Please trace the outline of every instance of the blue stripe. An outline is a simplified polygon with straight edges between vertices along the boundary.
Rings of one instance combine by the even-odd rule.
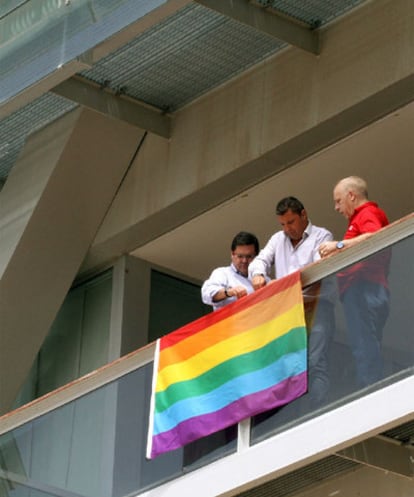
[[[264,390],[281,382],[292,376],[305,372],[307,367],[307,351],[304,349],[293,353],[287,354],[265,368],[235,378],[207,394],[201,396],[188,398],[175,403],[168,409],[156,414],[154,418],[154,425],[153,436],[172,429],[180,423],[187,419],[198,416],[217,411],[229,404],[245,396]]]

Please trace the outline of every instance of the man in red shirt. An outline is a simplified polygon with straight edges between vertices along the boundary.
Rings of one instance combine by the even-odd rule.
[[[363,387],[381,379],[383,374],[381,347],[382,332],[389,312],[389,295],[387,278],[391,252],[387,249],[338,273],[338,282],[340,297],[343,303],[347,325],[349,341],[354,359],[358,384]],[[339,181],[333,191],[335,210],[345,216],[348,220],[348,227],[342,241],[332,241],[324,242],[319,248],[321,257],[325,257],[369,238],[376,231],[389,224],[386,214],[376,203],[368,200],[367,185],[363,179],[355,176],[350,176]]]

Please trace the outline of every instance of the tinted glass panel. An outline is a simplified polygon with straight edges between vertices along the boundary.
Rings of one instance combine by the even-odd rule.
[[[277,410],[254,417],[252,424],[252,440],[256,442],[307,418],[380,388],[405,376],[411,375],[414,364],[414,342],[412,338],[412,325],[414,318],[412,299],[414,292],[414,264],[407,264],[414,250],[414,237],[412,236],[323,280],[320,287],[314,285],[312,309],[307,314],[309,337],[309,390],[306,395],[292,403]],[[324,361],[323,347],[328,361]],[[333,314],[329,310],[331,301]],[[304,289],[305,295],[310,289]]]
[[[22,497],[62,495],[62,490],[83,496],[118,497],[135,494],[178,477],[190,470],[236,451],[236,431],[235,427],[151,460],[145,458],[152,375],[152,364],[148,364],[111,383],[30,422],[0,437],[0,479],[7,470],[8,481],[3,480],[0,484],[8,485],[8,495]],[[252,444],[311,417],[413,374],[414,368],[414,344],[411,336],[414,317],[412,298],[414,291],[414,265],[408,264],[414,249],[414,235],[395,245],[341,271],[304,290],[307,318],[311,335],[329,327],[312,346],[327,346],[328,364],[310,362],[309,375],[310,391],[298,400],[277,410],[255,417],[252,424]],[[371,329],[373,340],[358,341],[367,336],[366,325],[371,322],[376,324]],[[362,311],[360,321],[356,320],[358,310]]]

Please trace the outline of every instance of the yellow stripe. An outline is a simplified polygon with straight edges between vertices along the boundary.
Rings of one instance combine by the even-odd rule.
[[[186,360],[168,366],[158,373],[157,380],[156,392],[164,391],[170,385],[180,381],[189,380],[202,374],[223,362],[236,356],[247,353],[262,347],[271,341],[285,334],[293,328],[305,325],[303,315],[303,305],[301,303],[294,306],[287,312],[271,320],[245,332],[221,341],[213,346],[204,349],[199,353]],[[176,361],[180,361],[181,357],[176,357]]]
[[[282,314],[290,309],[293,305],[302,300],[300,281],[298,284],[292,286],[283,291],[262,300],[246,309],[212,325],[180,342],[173,346],[161,351],[159,366],[160,371],[177,361],[178,356],[181,360],[192,357],[196,351],[200,349],[200,344],[208,344],[212,345],[219,342],[230,334],[235,335],[256,327],[274,318],[275,314]]]

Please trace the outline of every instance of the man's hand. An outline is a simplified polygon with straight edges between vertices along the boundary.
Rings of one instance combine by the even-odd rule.
[[[255,291],[265,286],[266,284],[266,280],[264,276],[262,275],[255,275],[251,280],[252,285]]]
[[[232,297],[236,297],[238,299],[247,295],[247,291],[245,287],[241,286],[237,286],[235,287],[230,288],[227,290],[227,294]]]
[[[359,243],[368,239],[374,235],[373,231],[368,233],[364,233],[350,239],[342,240],[343,244],[344,244],[342,249],[337,249],[337,241],[331,241],[323,242],[319,247],[319,253],[322,258],[326,257],[345,248],[349,248]]]
[[[212,298],[213,302],[219,302],[226,299],[231,297],[235,297],[238,299],[247,295],[247,291],[245,287],[243,286],[234,286],[236,287],[227,288],[223,288],[218,291]]]
[[[337,244],[337,241],[327,241],[322,243],[319,247],[319,253],[322,259],[338,251],[336,244]]]

